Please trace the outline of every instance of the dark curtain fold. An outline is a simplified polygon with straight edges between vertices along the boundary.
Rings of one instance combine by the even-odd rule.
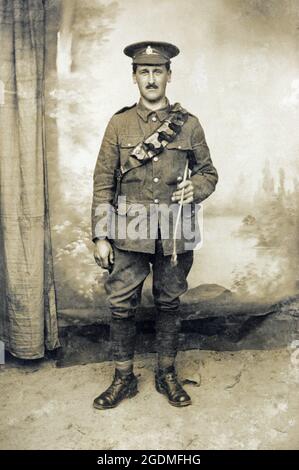
[[[0,309],[0,337],[5,343],[7,350],[17,357],[31,359],[43,357],[45,349],[54,349],[59,346],[57,323],[56,301],[53,271],[49,213],[46,128],[45,121],[45,68],[47,47],[46,37],[46,21],[49,4],[47,0],[1,0],[0,5],[1,27],[0,32],[1,52],[0,79],[3,83],[4,94],[0,108],[1,115],[0,128],[0,287],[1,300]]]

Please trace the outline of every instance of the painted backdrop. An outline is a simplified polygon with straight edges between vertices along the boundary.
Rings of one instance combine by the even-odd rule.
[[[158,0],[80,1],[64,0],[62,5],[57,52],[58,83],[50,91],[52,106],[51,118],[57,121],[59,157],[57,167],[51,170],[56,187],[51,196],[53,201],[52,228],[55,253],[55,273],[59,309],[94,308],[102,302],[104,273],[94,263],[90,238],[90,211],[92,192],[92,175],[103,132],[110,116],[124,106],[133,104],[138,98],[137,88],[132,83],[130,60],[121,53],[126,44],[146,39],[170,41],[178,45],[182,53],[172,61],[173,77],[167,94],[171,102],[177,101],[198,116],[204,128],[214,163],[219,173],[219,181],[216,192],[204,204],[204,244],[195,256],[195,263],[189,278],[191,288],[203,284],[218,284],[234,292],[243,299],[276,299],[293,293],[298,285],[298,244],[299,144],[298,121],[299,90],[298,45],[299,3],[295,0]]]

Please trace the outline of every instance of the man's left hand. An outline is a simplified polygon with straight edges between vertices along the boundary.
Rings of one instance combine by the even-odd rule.
[[[172,201],[175,202],[180,202],[181,197],[183,189],[184,188],[185,188],[184,192],[183,201],[182,203],[185,204],[190,203],[194,201],[194,188],[191,180],[186,180],[185,182],[181,182],[177,187],[178,189],[173,193],[172,197]]]

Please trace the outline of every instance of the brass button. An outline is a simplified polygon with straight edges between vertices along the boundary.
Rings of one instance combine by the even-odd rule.
[[[157,199],[154,199],[154,203],[157,204],[159,203],[159,199],[155,198]]]
[[[153,159],[156,163],[159,159],[156,155]]]
[[[156,177],[152,180],[156,183],[159,182],[159,178],[157,177]]]
[[[153,116],[152,119],[152,121],[156,122],[157,121],[157,117],[155,116]]]
[[[178,176],[177,179],[177,181],[182,181],[183,177],[182,179],[182,176]]]

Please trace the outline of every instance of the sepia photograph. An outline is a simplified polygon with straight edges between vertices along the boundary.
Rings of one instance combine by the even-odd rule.
[[[98,465],[116,465],[127,468],[142,464],[201,465],[206,451],[272,451],[299,450],[299,129],[299,0],[14,0],[0,0],[0,394],[0,451],[96,451],[92,461]]]

